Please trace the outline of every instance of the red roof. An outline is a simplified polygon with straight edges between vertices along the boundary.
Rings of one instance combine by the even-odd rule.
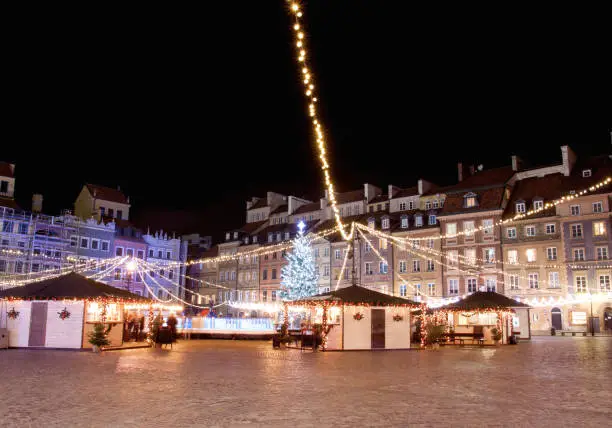
[[[0,197],[0,207],[5,207],[19,210],[21,209],[12,198],[8,198]]]
[[[514,187],[503,217],[514,217],[516,214],[516,203],[519,201],[525,201],[526,209],[528,211],[534,208],[533,204],[534,200],[538,198],[544,201],[544,203],[560,198],[562,195],[563,182],[565,178],[560,172],[542,177],[535,177],[522,180],[517,182]],[[530,218],[554,215],[555,210],[553,206],[552,212],[545,210],[535,215],[530,216]]]
[[[365,195],[364,190],[358,190],[354,191],[346,192],[342,193],[338,193],[335,195],[337,204],[341,204],[353,202],[362,201],[365,199]]]
[[[90,184],[86,184],[86,186],[91,195],[97,199],[124,204],[128,204],[127,198],[125,196],[120,190],[102,186]]]
[[[256,231],[268,221],[269,220],[265,220],[261,221],[248,223],[239,228],[234,230],[234,231],[243,232],[249,234],[250,234]]]
[[[14,177],[12,164],[10,164],[6,162],[0,161],[0,176],[7,177]]]
[[[449,192],[460,191],[469,189],[473,189],[481,187],[493,187],[505,184],[515,173],[510,165],[504,167],[488,169],[490,170],[477,171],[472,175],[467,174],[463,180],[455,185],[449,187],[445,189],[447,193]]]
[[[372,200],[367,203],[371,204],[388,202],[389,200],[387,195],[377,195],[379,196],[375,196]]]
[[[452,214],[476,212],[500,209],[505,186],[497,187],[474,191],[466,190],[464,192],[448,194],[445,200],[444,206],[439,215],[447,215]],[[464,207],[464,196],[468,193],[475,193],[477,200],[477,205],[473,207],[467,208]]]
[[[403,189],[399,189],[398,191],[393,194],[393,198],[399,198],[413,196],[418,195],[418,189],[417,185],[412,187]]]
[[[320,205],[319,201],[314,203],[306,204],[299,207],[295,210],[293,214],[299,214],[317,211],[321,210],[320,209]]]

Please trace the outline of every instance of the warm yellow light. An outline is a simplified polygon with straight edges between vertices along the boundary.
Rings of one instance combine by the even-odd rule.
[[[135,261],[134,260],[130,260],[130,261],[126,263],[126,268],[129,272],[133,272],[136,268],[137,266]]]
[[[294,26],[294,30],[297,30],[295,31],[299,30],[300,27],[299,24],[295,24]]]
[[[299,8],[297,4],[293,4],[291,7],[293,11],[298,11]]]

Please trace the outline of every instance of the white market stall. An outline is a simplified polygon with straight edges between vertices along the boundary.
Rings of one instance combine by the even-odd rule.
[[[411,337],[411,310],[418,309],[419,305],[409,300],[374,291],[357,285],[353,285],[333,291],[287,303],[287,310],[299,308],[308,312],[312,324],[320,324],[324,333],[323,350],[360,350],[383,349],[410,349]]]
[[[9,347],[58,348],[79,349],[92,347],[88,342],[88,334],[96,323],[101,323],[111,327],[108,338],[111,342],[111,346],[121,346],[123,342],[124,304],[152,304],[151,300],[74,273],[64,275],[0,291],[0,310],[7,312],[5,320],[9,338]]]

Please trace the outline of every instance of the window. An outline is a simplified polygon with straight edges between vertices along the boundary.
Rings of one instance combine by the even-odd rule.
[[[110,208],[108,210],[108,216],[112,218],[113,216],[114,218],[114,210]]]
[[[406,203],[404,202],[400,202],[399,205],[399,210],[402,211],[406,210]]]
[[[510,228],[508,228],[506,229],[507,237],[510,239],[515,239],[516,237],[516,228],[514,227]]]
[[[482,221],[483,231],[485,235],[489,235],[493,233],[493,220],[491,219],[486,219]]]
[[[272,259],[275,260],[277,259],[277,252],[273,252],[272,255]]]
[[[526,226],[525,230],[525,234],[527,237],[531,237],[536,236],[536,227],[531,225],[530,226]]]
[[[85,249],[89,248],[89,238],[81,238],[80,243],[80,247]]]
[[[133,251],[135,251],[131,248],[127,248],[129,249],[126,249],[126,255],[129,257],[133,257]]]
[[[18,229],[18,233],[23,234],[27,234],[28,232],[28,224],[26,223],[19,223]]]
[[[388,229],[389,227],[389,218],[383,218],[382,221],[382,228],[384,229]]]
[[[539,287],[538,281],[539,277],[538,273],[529,273],[528,276],[529,289],[538,289]]]
[[[599,278],[600,290],[605,292],[606,291],[611,291],[610,275],[606,274],[604,275],[599,275]]]
[[[169,270],[168,274],[168,278],[173,280],[174,272],[173,270]],[[235,272],[233,272],[233,277],[235,277]]]
[[[525,202],[520,202],[516,203],[516,212],[519,213],[525,213],[526,211],[526,207]]]
[[[457,227],[456,223],[447,223],[446,226],[446,233],[448,237],[452,237],[456,236],[457,230],[456,225]]]
[[[413,272],[420,272],[420,260],[413,260]]]
[[[434,261],[432,259],[428,259],[427,262],[427,271],[429,272],[433,272],[435,269]]]
[[[335,260],[340,260],[341,258],[341,251],[340,249],[336,249],[334,253],[335,255]]]
[[[173,254],[169,251],[167,251],[166,254],[166,259],[171,259],[171,254]]]
[[[268,242],[273,242],[273,233],[269,232],[268,235]]]
[[[435,242],[434,244],[434,239],[431,238],[427,240],[427,248],[434,248]]]
[[[547,259],[550,260],[557,260],[557,248],[555,247],[548,247],[547,250]]]
[[[554,234],[556,231],[556,225],[554,224],[546,224],[546,234]]]
[[[16,261],[15,266],[15,273],[22,273],[23,271],[23,267],[24,265],[22,261]]]
[[[510,289],[513,290],[518,290],[519,288],[519,277],[518,275],[510,274],[509,277]]]
[[[98,250],[99,249],[99,245],[100,243],[99,239],[92,239],[91,242],[91,249],[96,250]]]
[[[606,231],[605,224],[602,220],[602,222],[594,222],[593,225],[593,235],[596,236],[602,236],[606,234]]]
[[[267,296],[268,292],[267,290],[263,290],[262,293],[262,299],[263,301],[267,301]]]
[[[574,262],[575,261],[584,261],[585,259],[584,249],[573,249]]]
[[[114,275],[114,279],[116,280],[120,280],[121,278],[121,269],[115,269]]]
[[[267,280],[268,273],[267,269],[264,269],[262,273],[262,280]]]
[[[458,251],[456,250],[452,250],[454,251],[448,251],[447,254],[448,261],[450,266],[456,266],[458,263]]]
[[[400,295],[401,297],[405,297],[407,294],[407,292],[406,285],[400,285],[399,289]]]
[[[597,254],[597,259],[600,260],[607,260],[608,258],[608,247],[598,247],[596,248]]]
[[[467,208],[475,207],[477,204],[476,195],[472,194],[469,194],[465,196],[465,205],[463,205]]]
[[[571,206],[570,207],[570,212],[572,216],[576,216],[580,215],[580,205],[573,205]]]
[[[417,215],[416,217],[415,215],[415,227],[422,227],[423,225],[423,217],[421,215]]]
[[[439,202],[436,198],[436,200],[433,200],[433,208],[436,209],[439,207]]]
[[[252,242],[255,243],[257,243],[258,238],[257,236],[253,236],[252,238]]]
[[[535,262],[537,258],[537,253],[536,249],[527,249],[526,252],[526,257],[528,262]]]
[[[102,241],[101,243],[101,247],[102,251],[104,251],[108,252],[109,250],[109,245],[110,245],[109,241]]]
[[[414,208],[414,201],[409,201],[408,204],[408,208],[409,210],[413,210]]]
[[[277,279],[277,269],[272,269],[271,275],[271,279]]]
[[[116,247],[116,256],[123,256],[123,248],[121,247]]]
[[[380,238],[379,241],[379,249],[382,250],[386,250],[387,248],[387,240],[384,238]]]
[[[12,233],[13,229],[13,223],[9,221],[4,221],[3,224],[3,232],[8,233]]]
[[[231,271],[231,280],[234,281],[236,280],[236,271]]]
[[[486,248],[482,251],[484,251],[484,259],[486,263],[494,263],[495,261],[495,249],[493,248]]]
[[[344,279],[347,280],[349,279],[349,269],[345,269],[344,272]]]
[[[464,221],[463,224],[463,230],[466,237],[472,237],[474,234],[475,229],[475,225],[474,221]]]
[[[1,260],[0,258],[0,272],[6,272],[7,270],[7,261],[5,260]]]
[[[435,215],[429,215],[428,220],[428,224],[431,225],[435,225],[437,220]]]
[[[78,244],[78,237],[73,235],[70,239],[70,247],[76,247]]]
[[[585,178],[591,177],[592,174],[591,169],[586,169],[582,171],[582,177]]]
[[[329,277],[330,275],[330,267],[327,263],[325,266],[324,264],[324,275],[325,277]]]
[[[364,251],[365,253],[369,253],[371,250],[371,246],[368,241],[364,245]]]
[[[122,219],[122,210],[117,210],[117,217],[115,218],[119,219]]]
[[[399,260],[399,272],[401,273],[405,273],[407,268],[406,262],[405,260],[401,260],[400,262]]]
[[[416,284],[412,287],[414,287],[414,296],[420,296],[421,294],[421,284]]]
[[[513,264],[517,264],[518,262],[518,251],[516,250],[508,250],[508,263]]]
[[[315,258],[318,258],[319,256],[319,248],[315,248],[314,250],[314,254]]]
[[[276,241],[279,242],[282,240],[282,234],[281,232],[277,232],[276,237]]]
[[[559,272],[549,272],[548,275],[548,283],[549,288],[560,288]]]
[[[459,280],[457,279],[449,279],[449,294],[452,295],[457,295],[459,292],[459,284],[458,286]]]
[[[276,290],[272,290],[271,293],[271,299],[272,301],[276,301],[277,292]]]
[[[435,283],[428,283],[428,294],[431,295],[435,295],[436,292]]]
[[[496,279],[494,278],[486,278],[485,282],[486,288],[488,292],[496,292]]]
[[[324,250],[324,257],[329,257],[329,247],[325,247]]]
[[[577,239],[582,238],[583,236],[582,224],[575,224],[571,225],[571,234],[572,238]]]
[[[162,254],[163,254],[162,250],[158,250],[157,254],[157,258],[161,258],[160,259],[162,258]]]
[[[380,274],[387,274],[388,272],[388,266],[386,262],[382,262],[382,260],[379,264],[379,270]]]
[[[534,200],[534,208],[535,210],[539,210],[543,209],[544,203],[543,205],[543,200]]]
[[[471,293],[477,291],[477,279],[475,278],[468,278],[467,281],[467,291]]]
[[[596,202],[592,204],[593,208],[593,213],[602,213],[603,211],[603,206],[602,202]]]
[[[372,264],[371,262],[366,262],[365,265],[365,275],[373,275]]]
[[[426,201],[425,205],[425,209],[427,210],[431,209],[431,201]]]
[[[579,293],[585,293],[587,290],[586,281],[586,277],[584,276],[576,276],[575,280],[576,282],[576,292]]]
[[[144,250],[138,250],[137,253],[137,258],[142,259],[144,259]]]

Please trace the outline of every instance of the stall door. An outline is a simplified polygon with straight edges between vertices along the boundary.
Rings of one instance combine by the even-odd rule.
[[[385,349],[385,309],[371,309],[371,345],[372,349]]]
[[[562,330],[562,317],[561,310],[558,308],[553,308],[551,311],[551,321],[552,327],[556,330]]]
[[[46,302],[31,302],[31,320],[28,346],[33,347],[45,347],[46,331],[46,326],[48,303]]]

